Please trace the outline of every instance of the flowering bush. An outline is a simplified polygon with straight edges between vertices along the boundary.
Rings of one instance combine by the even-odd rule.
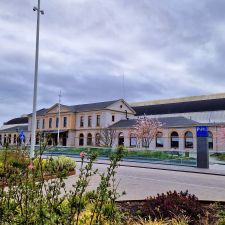
[[[63,157],[44,159],[41,154],[44,150],[40,148],[40,155],[33,159],[29,159],[27,152],[17,152],[24,155],[25,167],[11,171],[12,165],[6,161],[6,157],[3,157],[3,164],[2,168],[4,176],[0,176],[0,207],[0,221],[2,225],[21,224],[37,225],[42,224],[47,225],[60,224],[75,225],[88,224],[92,225],[103,224],[121,224],[121,213],[117,207],[115,202],[117,198],[121,196],[116,189],[117,185],[115,180],[116,170],[118,163],[121,159],[123,155],[122,149],[119,149],[115,154],[110,157],[110,164],[105,173],[100,174],[100,181],[98,186],[95,190],[87,191],[90,179],[93,175],[97,175],[98,171],[93,168],[93,164],[96,158],[96,154],[89,155],[81,154],[81,163],[80,172],[76,180],[74,180],[73,189],[68,191],[66,187],[65,179],[67,179],[67,173],[64,171],[75,167],[75,162],[67,157]],[[47,181],[44,179],[44,175],[47,170],[49,174],[55,177]],[[3,186],[7,183],[7,189]]]

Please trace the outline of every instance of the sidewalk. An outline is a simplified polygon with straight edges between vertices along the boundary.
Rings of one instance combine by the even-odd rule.
[[[180,172],[184,172],[200,174],[216,175],[221,176],[225,176],[225,165],[214,164],[210,165],[210,169],[204,169],[198,168],[191,166],[174,165],[166,164],[154,163],[148,162],[141,160],[136,159],[136,160],[125,159],[119,163],[121,167],[122,166],[128,167],[143,168],[148,169],[163,170]],[[102,164],[109,165],[109,163],[110,163],[108,159],[104,157],[99,157],[99,159],[95,161],[95,164]],[[78,162],[81,161],[79,156],[77,155],[66,155],[73,158]]]

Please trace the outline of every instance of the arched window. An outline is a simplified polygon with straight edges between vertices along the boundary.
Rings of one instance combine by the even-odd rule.
[[[92,144],[92,134],[90,133],[88,133],[87,138],[87,145],[91,146]]]
[[[209,149],[213,149],[213,136],[212,132],[208,131],[208,147]]]
[[[84,144],[84,135],[81,133],[79,136],[79,146],[83,146]]]
[[[156,147],[164,147],[163,133],[162,132],[158,132],[156,136]]]
[[[96,146],[100,146],[100,133],[96,133],[95,140],[95,142]]]
[[[118,145],[124,146],[124,135],[121,131],[121,133],[119,133],[118,140]]]
[[[11,144],[11,134],[9,134],[8,139],[8,143]]]
[[[179,148],[179,136],[177,132],[172,132],[171,135],[171,148]]]
[[[185,148],[193,148],[193,136],[192,132],[188,131],[185,133],[185,138],[184,136],[185,140]]]
[[[13,143],[14,144],[16,144],[17,136],[18,135],[14,134]]]
[[[5,133],[4,138],[4,144],[8,143],[7,142],[7,137]]]

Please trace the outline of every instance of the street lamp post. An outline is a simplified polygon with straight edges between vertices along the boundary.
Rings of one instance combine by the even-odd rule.
[[[31,141],[30,156],[31,158],[34,157],[34,153],[36,138],[35,132],[36,130],[36,114],[37,96],[37,90],[38,72],[38,67],[39,49],[39,37],[40,19],[40,14],[44,15],[44,11],[40,9],[40,0],[38,0],[38,7],[34,7],[33,10],[37,12],[37,23],[36,40],[36,46],[35,63],[35,70],[34,83],[33,100],[33,105],[32,122]]]

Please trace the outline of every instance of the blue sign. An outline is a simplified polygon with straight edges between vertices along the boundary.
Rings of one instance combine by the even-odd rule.
[[[23,130],[21,130],[19,136],[19,137],[22,143],[23,141],[24,143],[25,137]]]
[[[197,128],[196,126],[196,131],[197,137],[208,137],[208,127],[206,126],[198,126]]]

